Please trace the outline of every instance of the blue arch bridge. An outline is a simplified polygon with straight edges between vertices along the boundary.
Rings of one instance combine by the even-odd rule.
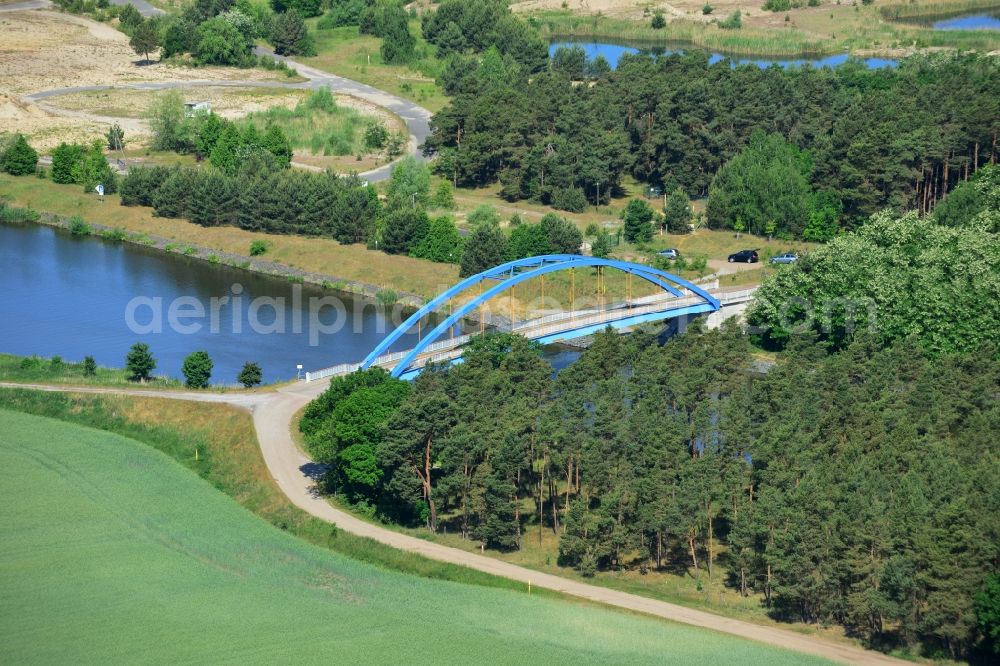
[[[364,360],[305,373],[306,382],[347,374],[371,367],[384,367],[394,378],[413,379],[427,364],[459,361],[464,347],[473,336],[468,334],[454,335],[462,322],[477,315],[483,331],[488,318],[493,318],[492,330],[511,331],[544,344],[586,336],[610,326],[619,330],[650,322],[656,322],[702,314],[721,315],[724,309],[730,309],[732,315],[740,313],[754,290],[747,289],[725,292],[696,285],[680,277],[645,265],[608,259],[577,255],[543,255],[509,262],[489,269],[465,279],[433,298],[412,314],[375,347]],[[570,308],[520,322],[514,319],[512,289],[518,284],[541,277],[542,293],[541,298],[544,304],[544,275],[570,270]],[[623,300],[576,308],[574,275],[577,268],[597,269],[599,290],[604,270],[611,269],[625,273],[630,292],[633,277],[655,286],[653,295],[631,298],[631,292]],[[496,317],[488,317],[484,310],[487,302],[506,293],[511,299],[510,314],[499,327],[495,325]],[[419,342],[409,350],[389,352],[391,348],[405,333],[418,331]],[[427,325],[446,305],[448,313],[428,331],[424,330]]]

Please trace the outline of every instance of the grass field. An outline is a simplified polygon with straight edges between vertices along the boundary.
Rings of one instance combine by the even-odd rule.
[[[7,535],[0,546],[0,585],[4,599],[0,629],[6,657],[13,663],[80,661],[92,663],[151,661],[252,662],[468,662],[488,654],[492,663],[522,663],[525,658],[544,663],[661,663],[666,658],[704,663],[816,663],[808,658],[716,634],[599,609],[503,591],[423,579],[385,571],[309,545],[261,521],[173,461],[131,439],[35,416],[0,410],[0,504]]]
[[[312,92],[292,108],[277,106],[249,114],[241,124],[253,123],[262,134],[272,124],[282,129],[295,152],[295,161],[340,172],[364,172],[391,160],[384,150],[367,148],[364,141],[365,131],[370,124],[381,124],[388,133],[397,135],[401,145],[405,146],[408,134],[405,125],[397,116],[377,107],[362,105],[358,99],[354,107],[334,97],[327,87]]]
[[[116,386],[130,385],[134,387],[140,386],[129,381],[126,371],[120,368],[107,368],[98,366],[94,375],[90,376],[85,375],[83,363],[36,357],[24,357],[0,353],[0,381],[10,381],[34,383],[79,384],[83,385]],[[156,377],[149,383],[141,385],[145,388],[155,388],[159,387],[178,388],[183,386],[178,380],[165,377]]]

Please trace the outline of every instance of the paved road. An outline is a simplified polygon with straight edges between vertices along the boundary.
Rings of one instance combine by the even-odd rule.
[[[18,387],[52,391],[134,395],[138,396],[232,404],[251,411],[265,463],[280,488],[295,505],[315,516],[333,523],[345,531],[436,560],[454,564],[589,600],[740,637],[849,664],[900,664],[907,663],[883,654],[800,634],[790,630],[740,621],[685,607],[535,571],[483,555],[472,553],[405,535],[361,520],[336,508],[313,492],[314,480],[309,473],[316,465],[296,447],[291,435],[295,413],[325,388],[326,382],[297,383],[272,392],[250,393],[179,392],[97,387],[76,387],[0,382],[0,387]]]
[[[141,15],[145,17],[149,17],[164,14],[166,13],[159,8],[155,7],[145,0],[110,0],[110,4],[121,6],[128,4],[134,5]]]
[[[48,0],[25,0],[25,1],[1,5],[0,6],[0,13],[38,9],[42,9],[50,7],[52,3]]]

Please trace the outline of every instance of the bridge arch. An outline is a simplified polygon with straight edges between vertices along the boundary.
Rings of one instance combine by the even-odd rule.
[[[361,369],[368,368],[381,356],[407,331],[417,325],[419,321],[453,298],[488,280],[497,281],[495,285],[480,292],[453,311],[424,337],[395,365],[391,373],[395,378],[403,375],[418,356],[468,314],[484,303],[521,283],[550,273],[584,267],[593,268],[610,268],[634,275],[678,298],[685,296],[685,292],[697,298],[700,305],[697,311],[710,312],[720,309],[720,302],[706,291],[681,277],[645,265],[611,259],[577,255],[557,254],[532,257],[508,262],[466,278],[429,301],[410,316],[373,349],[360,365]]]

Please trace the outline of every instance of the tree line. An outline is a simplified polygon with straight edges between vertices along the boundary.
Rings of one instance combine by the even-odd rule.
[[[821,240],[885,207],[926,212],[984,165],[997,161],[1000,108],[1000,75],[995,59],[973,55],[938,55],[907,58],[896,68],[870,70],[854,62],[832,69],[733,66],[727,61],[711,64],[705,53],[625,56],[614,71],[599,71],[588,85],[577,85],[571,70],[559,65],[533,74],[494,49],[459,65],[455,60],[442,74],[441,83],[454,99],[434,117],[425,152],[438,155],[436,169],[455,183],[478,186],[499,181],[508,200],[530,199],[570,209],[584,202],[599,203],[622,191],[622,179],[628,175],[671,191],[681,186],[691,197],[710,195],[723,203],[708,211],[711,225],[732,227],[741,213],[749,229],[776,219],[779,232],[802,237],[811,221],[813,237]],[[776,190],[754,188],[777,178],[791,179],[793,192],[782,198],[785,204],[761,208],[757,203]],[[739,161],[740,154],[748,150],[757,154]]]
[[[898,217],[882,211],[853,233],[842,235],[800,258],[789,270],[777,273],[760,287],[746,317],[761,345],[777,349],[785,348],[798,332],[813,331],[830,350],[847,346],[858,333],[870,332],[889,342],[911,336],[929,355],[969,352],[995,340],[1000,315],[1000,205],[1000,166],[987,166],[968,182],[961,184],[930,216],[920,217],[914,212]]]
[[[206,351],[195,351],[184,358],[182,369],[186,388],[204,389],[209,387],[214,364]],[[128,351],[125,361],[125,367],[129,380],[144,383],[150,380],[157,365],[156,360],[149,347],[144,343],[135,343]],[[262,383],[262,368],[255,362],[247,361],[237,376],[237,381],[248,390]],[[96,364],[93,358],[89,356],[84,361],[85,375],[90,376],[96,374]]]
[[[187,167],[135,167],[120,181],[121,204],[152,206],[156,215],[171,218],[185,218],[204,226],[236,226],[244,229],[283,234],[323,235],[347,242],[366,239],[381,209],[376,193],[354,176],[340,177],[330,173],[317,173],[283,169],[270,171],[251,159],[243,162],[243,169],[233,175],[219,169]]]
[[[247,129],[260,139],[253,125],[248,125],[242,133],[231,124],[212,123],[209,115],[198,134],[197,145],[211,155],[209,167],[132,167],[119,184],[122,206],[150,206],[158,217],[185,218],[203,226],[236,226],[246,230],[285,234],[298,234],[330,237],[344,244],[364,243],[372,249],[445,263],[459,263],[467,276],[512,259],[551,253],[579,253],[583,238],[574,223],[551,213],[535,224],[517,222],[508,238],[499,225],[499,216],[490,208],[468,216],[475,229],[468,239],[462,239],[451,216],[429,217],[425,207],[450,198],[450,190],[429,195],[429,167],[409,156],[395,164],[383,203],[375,190],[356,176],[338,176],[330,172],[318,173],[283,168],[285,152],[272,153],[269,142],[245,144]],[[211,128],[216,143],[210,149],[206,144],[206,128]],[[288,143],[277,141],[283,152]]]

